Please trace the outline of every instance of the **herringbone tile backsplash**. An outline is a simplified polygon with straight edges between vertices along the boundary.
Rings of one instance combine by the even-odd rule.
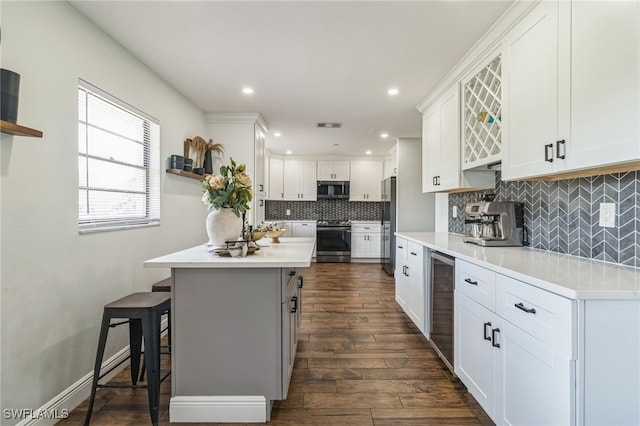
[[[528,230],[531,247],[632,266],[640,267],[640,201],[640,172],[623,173],[549,182],[541,181],[525,181],[505,182],[500,179],[500,172],[496,177],[496,201],[517,201],[525,203],[525,226]],[[484,191],[449,194],[449,232],[465,234],[469,231],[464,223],[464,207],[468,202],[475,201]],[[598,226],[600,203],[616,203],[615,228],[606,228]],[[451,216],[454,204],[460,212],[457,219]]]
[[[267,200],[265,214],[266,220],[381,220],[381,203],[377,202],[353,202],[341,199],[320,199],[316,201],[271,201]],[[286,210],[290,210],[290,215],[286,216]]]

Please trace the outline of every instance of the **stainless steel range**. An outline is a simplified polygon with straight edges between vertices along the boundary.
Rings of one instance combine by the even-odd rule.
[[[319,220],[317,223],[317,244],[316,261],[319,263],[349,263],[351,260],[351,223],[347,220]]]

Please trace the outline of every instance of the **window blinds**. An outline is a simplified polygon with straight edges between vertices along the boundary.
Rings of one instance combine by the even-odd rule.
[[[134,226],[159,224],[160,218],[160,182],[159,121],[84,81],[79,79],[78,100],[78,202],[78,223],[81,231],[101,230]]]

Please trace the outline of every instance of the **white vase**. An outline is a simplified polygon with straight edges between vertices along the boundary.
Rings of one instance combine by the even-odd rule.
[[[242,217],[238,217],[235,213],[232,208],[222,208],[218,210],[212,209],[207,216],[206,221],[206,229],[209,240],[209,245],[220,246],[225,246],[226,241],[236,241],[242,232]]]

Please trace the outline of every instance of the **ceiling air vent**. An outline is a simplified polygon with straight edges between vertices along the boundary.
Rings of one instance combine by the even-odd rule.
[[[341,128],[342,124],[343,123],[337,123],[326,122],[322,123],[317,123],[317,127],[320,128]]]

